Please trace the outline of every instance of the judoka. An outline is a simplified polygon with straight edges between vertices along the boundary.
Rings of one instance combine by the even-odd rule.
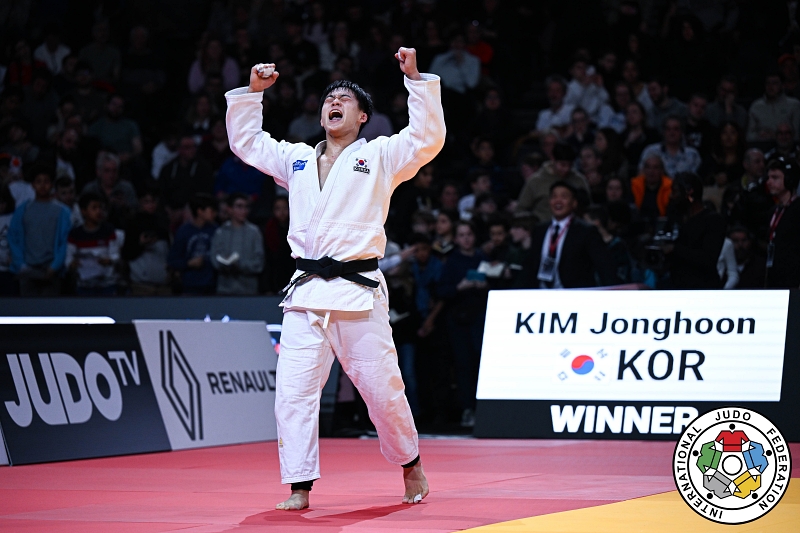
[[[363,398],[379,437],[381,451],[388,462],[402,466],[405,489],[402,503],[418,503],[430,492],[419,457],[417,432],[405,394],[389,323],[386,281],[377,266],[377,259],[383,257],[386,241],[383,225],[387,216],[391,194],[400,183],[410,179],[442,149],[446,137],[438,76],[418,72],[415,49],[401,47],[395,55],[408,92],[409,125],[397,134],[368,142],[357,137],[373,111],[370,95],[350,81],[333,82],[324,92],[320,104],[320,121],[327,138],[316,146],[275,140],[261,129],[263,91],[274,84],[279,75],[272,63],[252,67],[249,86],[227,92],[227,124],[232,151],[246,163],[274,177],[277,184],[288,190],[291,216],[288,239],[297,268],[282,303],[284,310],[275,407],[282,483],[291,484],[291,496],[275,508],[294,511],[308,507],[312,482],[320,477],[318,434],[319,397],[335,355]]]

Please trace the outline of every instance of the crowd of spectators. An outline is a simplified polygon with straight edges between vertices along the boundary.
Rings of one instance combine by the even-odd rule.
[[[386,223],[388,246],[381,267],[389,281],[392,322],[412,410],[443,418],[449,405],[470,425],[488,289],[584,287],[627,284],[638,289],[800,287],[800,207],[793,202],[799,185],[800,87],[800,27],[795,2],[615,0],[605,2],[498,0],[313,1],[303,0],[164,0],[63,2],[23,0],[0,6],[0,295],[82,295],[277,294],[295,270],[286,239],[290,215],[286,191],[232,154],[227,139],[224,92],[248,84],[250,68],[257,62],[275,62],[281,78],[263,97],[263,128],[277,138],[314,144],[324,138],[317,113],[320,94],[330,82],[351,78],[372,93],[376,111],[361,133],[367,140],[397,132],[408,123],[406,95],[393,53],[402,45],[417,48],[420,71],[439,74],[448,135],[441,154],[395,191]],[[458,401],[444,399],[450,380],[458,387]],[[456,357],[451,370],[444,351]]]

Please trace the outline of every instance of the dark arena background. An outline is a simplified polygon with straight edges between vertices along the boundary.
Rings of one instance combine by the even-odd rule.
[[[2,532],[453,531],[498,532],[756,531],[794,532],[800,529],[800,470],[789,461],[800,458],[800,177],[800,15],[797,1],[553,0],[4,0],[0,4],[0,524]],[[370,92],[376,109],[360,135],[368,141],[396,134],[409,124],[407,94],[394,54],[400,46],[416,48],[419,71],[439,75],[447,134],[442,152],[393,192],[385,222],[386,250],[378,265],[387,281],[393,337],[432,493],[419,505],[401,505],[400,469],[384,461],[366,406],[337,362],[320,394],[321,477],[314,485],[310,508],[292,513],[273,509],[289,492],[280,482],[274,403],[283,316],[279,294],[296,269],[286,238],[291,218],[287,191],[230,152],[224,93],[248,85],[252,65],[274,62],[281,78],[264,92],[262,128],[278,140],[315,145],[326,138],[319,121],[320,94],[331,81],[351,79]],[[688,468],[708,468],[735,486],[719,503],[750,499],[770,512],[741,525],[726,525],[710,503],[686,504],[673,474],[681,440],[692,439],[699,417],[721,407],[747,437],[746,463],[760,446],[760,475],[704,452]],[[764,416],[778,429],[769,433],[736,417],[747,410]],[[225,242],[224,226],[248,231],[248,244]]]

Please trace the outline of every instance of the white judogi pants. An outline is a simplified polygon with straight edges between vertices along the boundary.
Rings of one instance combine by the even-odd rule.
[[[369,311],[331,311],[326,323],[326,311],[286,310],[283,319],[280,354],[278,359],[275,415],[277,423],[279,451],[282,483],[293,483],[320,478],[318,434],[321,391],[328,377],[334,356],[338,358],[342,367],[360,393],[368,408],[369,416],[377,430],[382,454],[391,463],[402,465],[414,460],[418,454],[418,436],[410,408],[404,393],[404,387],[391,334],[386,297],[375,300],[374,309]]]

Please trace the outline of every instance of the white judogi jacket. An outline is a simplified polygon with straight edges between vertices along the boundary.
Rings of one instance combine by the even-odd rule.
[[[324,152],[325,140],[314,148],[303,143],[278,142],[261,129],[263,93],[248,93],[246,88],[234,89],[225,94],[228,104],[227,125],[231,150],[246,163],[275,178],[276,183],[289,191],[290,221],[288,239],[294,258],[318,259],[327,256],[340,261],[347,261],[383,257],[386,243],[384,228],[392,192],[401,182],[411,179],[423,165],[432,160],[442,148],[445,138],[445,127],[441,101],[439,78],[431,74],[422,74],[422,80],[415,81],[405,78],[405,85],[408,91],[409,125],[398,134],[369,141],[358,139],[340,154],[320,191],[317,158]],[[288,309],[359,311],[372,309],[377,290],[339,278],[328,280],[314,276],[295,286],[281,305]],[[385,284],[379,270],[364,275]]]

